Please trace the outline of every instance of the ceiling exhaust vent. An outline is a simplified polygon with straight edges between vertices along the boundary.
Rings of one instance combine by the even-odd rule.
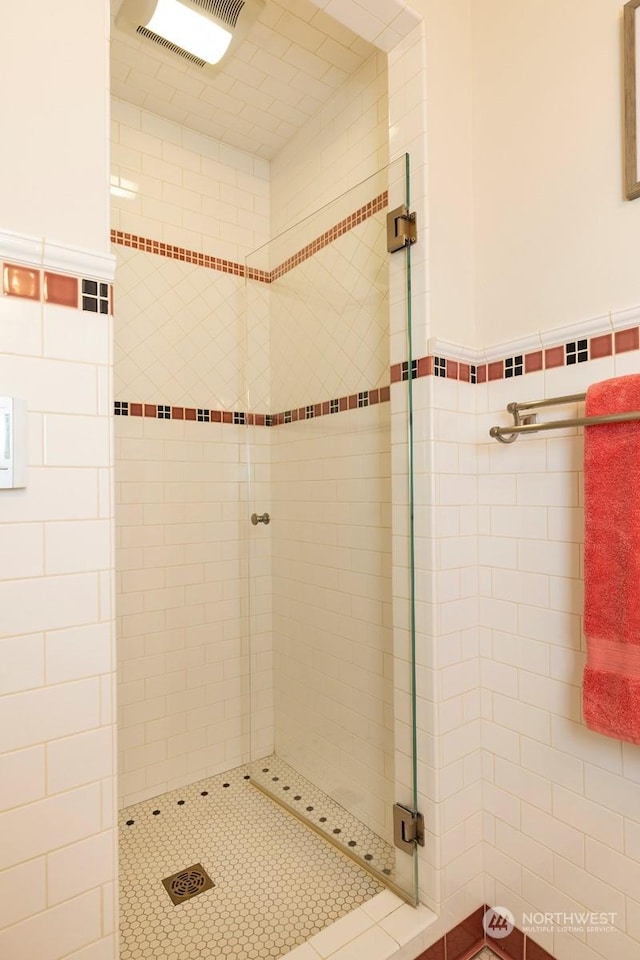
[[[193,6],[202,9],[234,28],[237,26],[238,19],[245,4],[245,0],[186,0]]]
[[[133,33],[163,48],[169,56],[178,56],[203,70],[211,70],[243,40],[264,8],[266,0],[124,0],[116,19],[116,26],[128,33]]]
[[[201,59],[143,26],[138,26],[136,33],[154,42],[172,53],[180,56],[196,66],[203,68],[207,66],[206,61]]]

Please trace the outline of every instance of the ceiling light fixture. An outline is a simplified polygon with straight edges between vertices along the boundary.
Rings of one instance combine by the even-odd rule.
[[[228,49],[232,36],[230,32],[177,0],[157,0],[156,7],[150,20],[145,25],[147,29],[210,64],[218,63]]]
[[[139,35],[158,44],[171,55],[181,56],[200,68],[215,67],[221,60],[247,33],[250,27],[264,7],[264,0],[124,0],[116,20],[116,25],[128,31],[134,30]]]

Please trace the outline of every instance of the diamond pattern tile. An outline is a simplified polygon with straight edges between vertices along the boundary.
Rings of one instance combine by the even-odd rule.
[[[242,356],[242,302],[244,281],[235,276],[124,247],[116,247],[117,301],[115,315],[115,395],[133,400],[154,401],[185,406],[246,409]]]
[[[384,889],[381,884],[251,785],[247,766],[239,768],[125,809],[120,813],[121,929],[121,960],[217,960],[226,956],[238,960],[263,960],[280,957]],[[216,886],[181,903],[173,905],[161,880],[199,862]]]
[[[271,284],[271,318],[272,410],[281,411],[383,385],[388,379],[388,261],[385,214],[381,213],[368,219]]]

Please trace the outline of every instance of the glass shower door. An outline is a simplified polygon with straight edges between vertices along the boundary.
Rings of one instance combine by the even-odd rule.
[[[392,255],[387,252],[387,211],[408,200],[408,158],[403,158],[322,208],[247,258],[247,369],[249,421],[247,453],[250,476],[248,495],[251,781],[411,902],[417,901],[417,855],[394,847],[394,802],[416,809],[411,461],[411,378],[391,385],[390,344],[403,344],[402,361],[412,368],[409,330],[410,248]]]

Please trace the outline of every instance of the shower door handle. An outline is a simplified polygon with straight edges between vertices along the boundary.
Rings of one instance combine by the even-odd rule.
[[[260,523],[267,525],[270,523],[270,514],[266,512],[259,515],[254,512],[251,516],[251,522],[254,526]]]

